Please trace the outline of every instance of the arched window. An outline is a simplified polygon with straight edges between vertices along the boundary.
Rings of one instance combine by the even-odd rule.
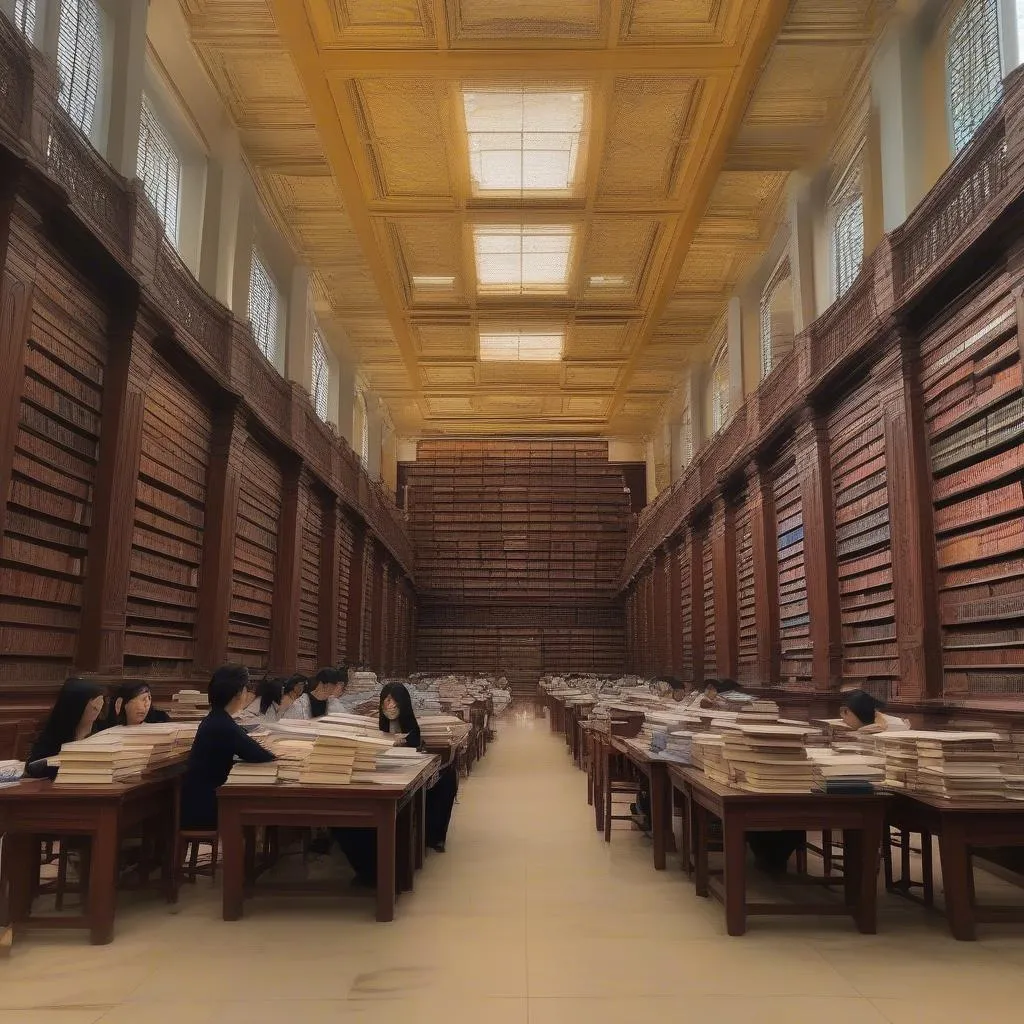
[[[760,309],[761,373],[762,379],[770,374],[775,365],[791,351],[794,340],[794,322],[792,286],[789,259],[786,255],[780,261],[767,282],[762,295]]]
[[[829,203],[831,223],[831,247],[834,294],[837,299],[847,292],[860,273],[864,257],[864,210],[859,157],[842,178],[833,193]]]
[[[967,0],[950,24],[946,60],[951,132],[954,152],[959,153],[971,140],[979,127],[1001,98],[1002,76],[999,25],[999,0]]]
[[[141,107],[137,171],[147,197],[153,205],[163,225],[166,236],[176,248],[179,243],[179,224],[182,171],[181,161],[170,136],[155,112],[148,98],[144,94]]]

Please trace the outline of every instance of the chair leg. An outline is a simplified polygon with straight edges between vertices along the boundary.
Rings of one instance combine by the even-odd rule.
[[[58,857],[58,867],[56,883],[55,904],[55,909],[61,912],[64,908],[64,899],[66,892],[67,880],[68,862],[69,854],[66,842],[62,840]]]
[[[610,843],[611,836],[612,814],[612,797],[611,774],[610,770],[605,772],[605,776],[603,781],[604,791],[602,795],[604,807],[604,841]]]
[[[883,830],[882,853],[885,885],[886,891],[894,891],[892,847],[892,840],[890,828],[888,826]]]
[[[199,848],[199,843],[195,840],[189,840],[189,873],[188,877],[191,884],[195,883],[196,879]]]
[[[831,830],[824,830],[822,833],[822,852],[824,871],[826,876],[831,875],[833,862],[833,839]]]
[[[215,881],[216,877],[219,853],[219,841],[215,839],[210,843],[211,849],[211,880]]]

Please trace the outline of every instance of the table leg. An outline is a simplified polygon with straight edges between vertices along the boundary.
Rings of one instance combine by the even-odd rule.
[[[745,841],[745,832],[740,824],[725,818],[723,824],[725,912],[728,935],[733,936],[744,935],[746,928],[745,895],[746,848]]]
[[[255,827],[250,826],[243,829],[245,876],[245,895],[251,895],[256,881],[257,831]]]
[[[219,809],[219,831],[222,848],[223,865],[222,878],[222,916],[224,921],[233,921],[241,919],[243,912],[245,869],[245,857],[243,828],[240,816],[230,805],[222,802]]]
[[[88,913],[90,932],[90,942],[95,945],[109,944],[113,938],[119,846],[119,814],[115,808],[100,813],[96,831],[92,833],[89,874]]]
[[[30,919],[34,892],[38,881],[39,871],[39,840],[36,836],[19,833],[10,833],[4,837],[4,847],[3,875],[10,883],[10,907],[11,923],[15,925],[26,922]]]
[[[396,826],[396,875],[397,889],[399,893],[413,891],[413,867],[415,854],[413,849],[414,833],[412,820],[413,816],[413,800],[411,800],[398,811]]]
[[[860,835],[861,847],[858,858],[859,892],[857,923],[860,931],[865,934],[875,934],[877,930],[877,904],[878,878],[881,844],[884,827],[881,821],[868,821]],[[847,869],[847,855],[844,848],[844,873]]]
[[[380,922],[389,922],[394,920],[396,896],[396,810],[394,802],[388,801],[377,809],[377,866],[376,919]]]
[[[940,860],[945,897],[947,917],[950,929],[955,938],[962,941],[974,941],[977,935],[971,897],[972,885],[972,866],[965,833],[958,827],[950,825],[947,821],[939,838]]]
[[[422,869],[425,859],[425,848],[426,844],[425,827],[426,814],[425,810],[426,804],[426,786],[422,786],[413,798],[415,818],[414,826],[415,836],[415,847],[414,851],[415,861],[415,869]]]
[[[925,906],[931,908],[934,904],[933,850],[932,836],[930,832],[921,832],[922,850],[923,894],[923,899]]]
[[[708,854],[709,832],[709,816],[707,810],[699,804],[691,800],[691,807],[695,836],[695,879],[696,895],[705,898],[709,896],[709,867]]]
[[[664,765],[654,764],[651,769],[649,778],[650,784],[651,814],[654,866],[656,870],[665,870],[666,864],[667,834],[670,830],[672,818],[670,791],[667,781],[667,774]]]

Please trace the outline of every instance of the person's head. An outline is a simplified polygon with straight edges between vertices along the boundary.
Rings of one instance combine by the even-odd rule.
[[[713,699],[732,693],[739,694],[743,692],[742,688],[733,680],[726,678],[714,679],[706,680],[705,685],[705,694],[708,698]]]
[[[211,677],[207,692],[211,709],[227,711],[231,715],[241,710],[251,699],[249,671],[245,666],[237,664],[226,664],[216,669]]]
[[[331,667],[325,667],[318,670],[312,680],[312,691],[321,699],[340,696],[344,689],[346,681],[345,677],[338,669]]]
[[[261,714],[265,714],[271,707],[279,707],[282,701],[283,687],[285,680],[281,677],[272,677],[268,675],[258,682],[256,689],[256,696],[260,702],[259,706]]]
[[[105,697],[103,688],[94,681],[72,676],[63,683],[43,729],[42,733],[59,746],[72,741],[78,736],[83,737],[91,731],[104,706]]]
[[[844,693],[840,710],[840,715],[843,721],[849,728],[856,730],[875,724],[876,713],[881,706],[881,702],[867,692],[858,689]]]
[[[282,682],[280,698],[277,702],[281,713],[290,707],[305,691],[308,679],[304,674],[294,674]]]
[[[115,698],[116,724],[132,726],[144,723],[152,706],[152,694],[150,686],[146,683],[140,681],[124,683],[119,689]]]
[[[382,688],[379,703],[379,721],[381,731],[388,731],[390,722],[397,721],[402,732],[410,732],[417,724],[410,693],[403,683],[388,683]]]

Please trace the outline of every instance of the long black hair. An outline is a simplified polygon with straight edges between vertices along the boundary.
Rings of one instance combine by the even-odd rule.
[[[282,702],[284,697],[296,690],[304,691],[309,681],[305,675],[297,673],[289,677],[266,677],[262,680],[257,688],[257,695],[260,701],[260,713],[265,715],[271,706],[279,706]]]
[[[865,691],[858,689],[846,693],[843,697],[841,706],[849,709],[864,726],[869,726],[875,723],[876,713],[880,708],[884,707],[884,703]]]
[[[69,677],[62,685],[54,704],[37,741],[37,746],[51,748],[59,750],[64,744],[73,741],[87,705],[97,697],[103,697],[105,692],[102,686],[91,680],[78,677]]]
[[[382,688],[379,700],[379,727],[382,732],[388,732],[390,728],[390,721],[384,713],[383,704],[388,697],[392,698],[398,706],[399,712],[398,721],[401,732],[406,734],[419,733],[419,727],[412,704],[411,696],[405,685],[397,682],[387,684]]]
[[[336,669],[328,667],[319,669],[312,679],[307,682],[306,691],[309,699],[311,718],[318,718],[324,716],[328,709],[328,700],[315,697],[313,692],[319,685],[332,686],[345,682],[342,673]]]

